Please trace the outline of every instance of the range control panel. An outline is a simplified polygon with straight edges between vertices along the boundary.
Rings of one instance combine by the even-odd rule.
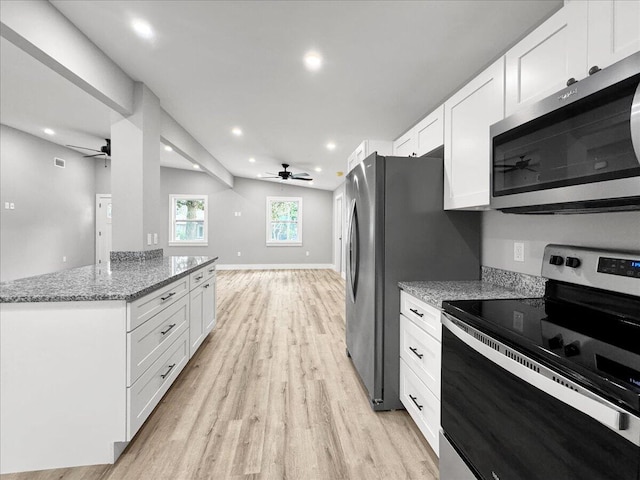
[[[615,275],[640,278],[640,255],[637,259],[631,259],[633,260],[607,257],[599,257],[597,272]]]
[[[640,252],[620,252],[550,244],[545,247],[542,269],[542,276],[546,278],[598,288],[636,296],[640,296]]]

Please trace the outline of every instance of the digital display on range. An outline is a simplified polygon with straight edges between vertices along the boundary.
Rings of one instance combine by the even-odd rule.
[[[632,259],[634,260],[603,257],[599,257],[597,272],[621,276],[640,278],[640,259]]]
[[[596,368],[636,387],[640,388],[640,372],[634,369],[614,361],[598,354],[595,355],[596,361]]]

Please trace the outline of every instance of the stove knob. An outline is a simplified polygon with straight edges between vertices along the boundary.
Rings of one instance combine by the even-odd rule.
[[[563,265],[564,261],[564,260],[562,256],[555,255],[551,255],[550,258],[549,263],[553,265],[557,265],[558,266]]]
[[[564,347],[564,352],[566,357],[570,357],[580,355],[580,345],[579,341],[574,341]]]
[[[576,268],[580,266],[581,262],[579,258],[573,257],[567,257],[565,263],[566,266],[572,268]]]
[[[557,349],[562,348],[564,344],[562,335],[560,334],[559,334],[554,337],[550,339],[549,340],[549,347],[554,350]]]

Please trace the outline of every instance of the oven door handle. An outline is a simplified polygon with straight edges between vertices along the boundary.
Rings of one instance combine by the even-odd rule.
[[[505,346],[494,341],[490,342],[494,347],[488,345],[477,339],[458,325],[462,323],[444,311],[442,321],[443,325],[460,340],[475,351],[520,379],[525,382],[571,407],[575,408],[611,429],[615,431],[625,430],[627,426],[627,414],[617,410],[609,405],[589,397],[580,392],[568,388],[560,382],[573,383],[560,375],[554,374],[557,382],[507,356]],[[538,362],[530,361],[530,366]]]

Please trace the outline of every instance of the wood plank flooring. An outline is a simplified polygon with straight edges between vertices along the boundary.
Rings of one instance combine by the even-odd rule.
[[[230,479],[282,479],[295,480],[378,479],[438,479],[437,459],[405,411],[375,413],[370,409],[365,393],[345,352],[344,282],[335,272],[327,270],[277,270],[273,271],[220,271],[217,278],[218,324],[115,465],[105,465],[3,475],[2,480]]]

